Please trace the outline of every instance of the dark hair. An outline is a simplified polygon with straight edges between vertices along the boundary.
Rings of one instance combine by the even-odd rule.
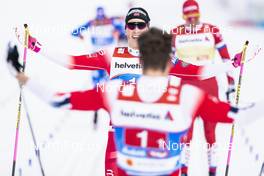
[[[145,32],[139,37],[138,42],[140,54],[141,61],[143,65],[143,69],[145,70],[150,68],[152,69],[165,71],[166,66],[169,61],[171,57],[170,55],[172,52],[171,41],[172,43],[172,36],[164,31],[164,32],[161,30],[157,28],[149,28],[151,29],[146,32]]]

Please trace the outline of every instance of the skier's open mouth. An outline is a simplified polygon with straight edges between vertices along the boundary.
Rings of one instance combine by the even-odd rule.
[[[136,40],[139,38],[139,35],[133,35],[132,38]]]

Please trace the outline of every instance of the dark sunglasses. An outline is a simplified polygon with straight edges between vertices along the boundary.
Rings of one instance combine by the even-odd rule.
[[[146,28],[147,24],[148,23],[140,22],[130,22],[125,25],[129,28],[127,29],[134,30],[136,27],[141,30],[145,28]]]

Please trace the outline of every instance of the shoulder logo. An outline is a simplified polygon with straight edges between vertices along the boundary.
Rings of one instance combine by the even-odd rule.
[[[124,54],[125,48],[118,48],[117,53],[120,54]]]
[[[134,95],[135,87],[133,84],[126,84],[124,81],[121,86],[120,84],[120,92],[121,92],[123,96],[128,97],[130,97]]]

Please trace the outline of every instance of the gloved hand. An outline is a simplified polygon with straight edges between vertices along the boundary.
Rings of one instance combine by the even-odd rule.
[[[19,53],[16,45],[12,45],[10,42],[8,45],[8,47],[7,60],[6,58],[8,68],[10,72],[18,81],[20,85],[21,86],[25,84],[27,82],[28,78],[22,71],[23,66],[19,62]]]
[[[238,53],[237,53],[232,60],[233,63],[232,63],[234,67],[238,67],[241,66],[242,62],[242,52]]]
[[[235,85],[234,84],[230,84],[229,83],[228,88],[226,92],[227,101],[230,102],[234,102],[235,100],[235,91],[236,93],[235,89]]]
[[[23,67],[19,62],[19,53],[16,45],[11,46],[13,45],[10,42],[8,45],[8,50],[7,57],[6,62],[7,60],[8,67],[10,71],[13,76],[14,76],[18,75],[16,74],[22,71],[22,67]]]
[[[29,35],[28,44],[28,48],[33,51],[37,53],[39,52],[41,48],[41,44],[37,41],[37,39]]]

